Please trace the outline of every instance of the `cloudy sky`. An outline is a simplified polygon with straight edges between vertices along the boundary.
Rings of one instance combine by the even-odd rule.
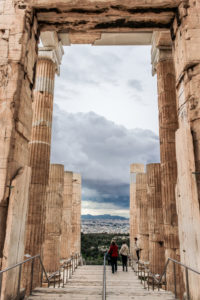
[[[151,77],[150,47],[94,47],[87,45],[77,45],[65,48],[65,54],[63,58],[60,77],[56,77],[55,90],[51,163],[64,163],[65,169],[81,173],[83,182],[82,195],[82,213],[100,214],[109,213],[113,215],[129,216],[129,167],[132,162],[145,163],[159,162],[158,118],[156,77]]]

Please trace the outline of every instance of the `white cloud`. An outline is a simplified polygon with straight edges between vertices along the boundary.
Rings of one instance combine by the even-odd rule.
[[[105,116],[109,120],[113,121],[117,124],[125,125],[128,129],[135,128],[150,129],[158,134],[158,122],[157,93],[156,78],[151,77],[151,68],[150,47],[137,47],[133,46],[127,47],[94,47],[87,45],[74,45],[70,47],[65,47],[65,54],[63,59],[60,78],[56,78],[55,97],[55,102],[64,110],[72,113],[93,111],[98,114]]]
[[[107,203],[101,203],[101,204],[90,201],[83,201],[82,204],[82,214],[84,215],[88,214],[95,215],[101,215],[106,214],[115,215],[119,216],[118,215],[128,218],[129,218],[129,211],[126,209],[121,209],[121,207],[113,204]]]

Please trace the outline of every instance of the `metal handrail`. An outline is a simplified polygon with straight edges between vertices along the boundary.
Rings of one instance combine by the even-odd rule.
[[[107,251],[104,256],[104,260],[103,275],[103,288],[102,299],[105,300],[106,300],[106,263]]]
[[[167,284],[166,275],[168,266],[171,261],[173,264],[174,289],[175,299],[177,299],[177,284],[176,279],[177,281],[176,274],[176,265],[178,265],[185,268],[186,288],[186,294],[187,300],[191,300],[190,296],[190,292],[189,281],[188,271],[190,271],[198,275],[200,275],[200,272],[176,260],[169,257],[165,265],[163,273],[160,276],[159,274],[159,279],[153,274],[148,270],[148,277],[147,275],[148,281],[148,291],[149,289],[149,282],[150,276],[153,280],[152,285],[153,291],[156,285],[157,286],[159,292],[160,286],[161,288],[164,284],[165,286],[165,291],[167,288]],[[144,287],[145,289],[145,284],[146,276],[145,271],[146,273],[146,269],[143,263],[139,262],[138,263],[138,269],[134,271],[137,273],[139,279],[141,279],[141,283],[142,283],[144,279]],[[143,268],[139,268],[140,265]],[[163,278],[164,276],[164,280]]]
[[[182,263],[175,260],[176,259],[168,258],[168,259],[165,265],[164,271],[160,278],[158,285],[158,288],[161,283],[164,275],[166,279],[166,276],[167,268],[170,262],[173,262],[173,266],[174,282],[174,290],[175,298],[177,298],[177,291],[176,274],[176,265],[178,265],[185,268],[186,286],[186,292],[187,300],[191,300],[190,296],[189,283],[188,271],[194,272],[195,273],[199,275],[200,275],[200,272],[190,267],[189,267]]]
[[[20,293],[21,277],[22,269],[22,265],[26,264],[27,262],[32,261],[31,270],[31,281],[30,290],[30,294],[32,294],[33,279],[34,265],[35,259],[39,259],[40,264],[42,268],[42,275],[44,271],[44,273],[49,286],[49,279],[47,275],[47,273],[42,262],[40,255],[39,254],[25,260],[25,261],[18,263],[13,266],[12,266],[0,271],[0,294],[1,296],[2,285],[2,281],[3,273],[4,273],[15,268],[19,267],[19,275],[18,282],[17,297],[19,297]],[[41,279],[42,281],[42,276]]]
[[[51,284],[51,279],[53,279],[54,277],[54,288],[55,286],[55,277],[59,274],[59,288],[61,285],[61,273],[63,270],[63,282],[62,287],[64,287],[65,281],[66,278],[70,278],[75,270],[78,266],[78,262],[81,255],[77,253],[69,259],[63,263],[59,270],[48,276],[44,266],[40,255],[39,254],[29,258],[22,262],[16,264],[12,266],[0,271],[0,295],[1,297],[2,283],[3,273],[9,272],[8,271],[16,268],[19,267],[19,273],[18,282],[17,295],[16,294],[17,300],[20,294],[21,278],[22,270],[22,266],[28,262],[31,261],[31,272],[30,291],[30,295],[32,294],[33,288],[33,283],[34,267],[35,259],[39,259],[40,264],[42,268],[40,284],[40,286],[42,286],[43,278],[43,273],[45,276],[45,278],[48,284],[49,288]],[[65,272],[67,268],[67,276]]]

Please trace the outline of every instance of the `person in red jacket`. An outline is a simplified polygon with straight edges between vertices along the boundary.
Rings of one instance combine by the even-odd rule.
[[[111,259],[112,273],[116,272],[117,271],[117,267],[118,251],[118,247],[115,242],[116,241],[112,241],[111,245],[110,246],[110,250],[109,248],[108,254],[110,254]]]

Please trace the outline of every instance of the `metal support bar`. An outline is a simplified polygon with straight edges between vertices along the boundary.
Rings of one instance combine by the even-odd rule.
[[[188,270],[188,268],[185,269],[186,283],[186,288],[187,296],[187,300],[190,300],[190,296],[189,285]]]
[[[31,262],[31,278],[30,291],[30,295],[32,295],[33,283],[34,268],[34,264],[35,258],[33,258],[33,260]]]
[[[21,277],[22,265],[20,265],[19,270],[18,284],[17,291],[17,299],[19,299],[20,295],[20,291],[21,281]]]

